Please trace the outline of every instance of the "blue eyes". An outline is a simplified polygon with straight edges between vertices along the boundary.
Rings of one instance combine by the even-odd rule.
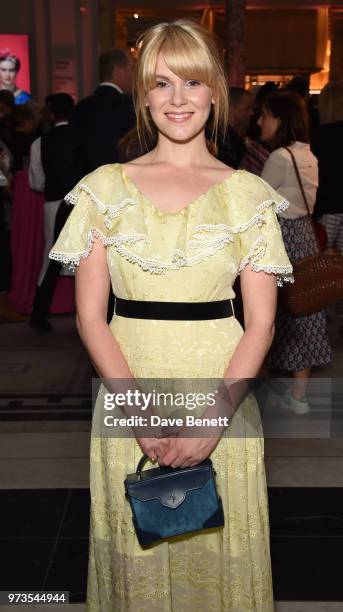
[[[200,85],[201,84],[200,81],[196,80],[190,80],[185,83],[186,87],[195,87]],[[157,81],[156,86],[157,88],[161,88],[161,89],[165,88],[169,86],[169,82],[165,81]]]

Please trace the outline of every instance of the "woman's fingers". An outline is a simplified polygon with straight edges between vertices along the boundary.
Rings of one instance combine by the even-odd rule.
[[[143,453],[147,455],[151,461],[155,461],[157,460],[158,452],[158,445],[155,438],[139,438],[137,440],[141,449]]]
[[[173,443],[169,440],[167,441],[163,441],[158,439],[155,445],[155,449],[158,456],[161,457],[165,456],[166,454],[170,449]]]
[[[172,462],[177,459],[178,455],[177,450],[176,452],[175,448],[171,448],[163,457],[159,458],[159,461],[161,465],[167,466],[171,465]]]
[[[187,460],[188,458],[181,445],[180,449],[180,443],[176,442],[172,447],[168,453],[163,457],[163,465],[169,465],[173,467],[177,467]]]
[[[212,448],[212,444],[209,445],[209,440],[205,439],[206,444],[204,449],[204,441],[199,439],[195,440],[181,439],[174,439],[173,442],[170,438],[170,448],[163,451],[161,449],[157,449],[158,461],[161,466],[170,466],[174,468],[183,467],[191,467],[197,464],[207,457]]]
[[[182,453],[171,463],[171,467],[175,468],[178,467],[188,467],[190,466],[192,461],[194,462],[195,458]]]
[[[160,449],[165,451],[169,449],[171,447],[172,441],[170,438],[159,438],[158,441],[158,445]]]
[[[152,462],[158,460],[159,466],[170,466],[174,468],[182,467],[183,468],[195,466],[209,456],[217,442],[217,439],[211,438],[196,439],[174,438],[149,438],[147,439],[140,439],[140,445],[144,453],[148,455]]]

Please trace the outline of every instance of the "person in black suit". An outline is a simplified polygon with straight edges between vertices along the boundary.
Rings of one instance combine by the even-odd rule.
[[[45,245],[42,266],[39,277],[29,324],[33,329],[43,332],[52,331],[52,327],[47,318],[54,291],[62,266],[59,262],[50,260],[48,254],[67,218],[71,209],[64,201],[64,197],[71,187],[68,181],[68,170],[70,163],[69,155],[71,138],[68,120],[74,106],[74,102],[71,96],[65,93],[51,94],[46,99],[46,104],[54,124],[54,128],[32,143],[30,156],[29,179],[31,188],[38,191],[44,191],[45,199],[44,217],[45,221]]]
[[[99,59],[99,73],[100,83],[94,93],[82,100],[76,105],[70,121],[70,125],[72,136],[71,161],[71,173],[70,181],[73,186],[85,175],[102,165],[119,161],[117,143],[135,124],[135,114],[131,95],[132,89],[132,59],[124,49],[113,49],[103,53]]]
[[[72,135],[71,160],[69,182],[73,186],[84,176],[104,164],[120,162],[120,154],[118,146],[119,141],[134,125],[136,120],[132,98],[132,59],[125,49],[112,49],[100,55],[98,64],[100,84],[92,95],[80,101],[75,108],[70,123]],[[114,308],[114,296],[110,290],[107,321],[112,319]]]
[[[237,87],[231,87],[229,91],[230,95],[230,101],[229,122],[228,131],[224,140],[219,142],[217,158],[224,163],[233,168],[238,169],[243,156],[246,150],[244,139],[246,135],[250,120],[253,114],[253,97],[247,90]]]

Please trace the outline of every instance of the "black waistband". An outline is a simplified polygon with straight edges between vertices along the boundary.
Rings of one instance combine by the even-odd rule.
[[[125,317],[145,319],[178,320],[203,320],[224,318],[234,316],[232,304],[230,299],[208,302],[169,302],[149,301],[129,300],[116,297],[115,304],[115,311],[117,315]]]

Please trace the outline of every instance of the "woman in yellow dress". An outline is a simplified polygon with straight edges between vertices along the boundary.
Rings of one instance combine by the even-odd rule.
[[[158,144],[151,151],[129,163],[104,165],[82,179],[67,197],[74,208],[49,256],[76,268],[77,329],[100,378],[120,380],[243,379],[255,378],[272,342],[278,284],[291,279],[292,268],[285,251],[276,213],[288,205],[265,181],[245,171],[234,171],[217,160],[209,151],[204,127],[212,128],[212,140],[227,123],[227,83],[216,46],[209,32],[194,23],[182,20],[149,28],[140,42],[135,88],[138,131],[147,137],[154,129]],[[127,437],[99,437],[94,424],[103,407],[104,386],[100,387],[93,417],[90,476],[91,511],[87,609],[91,612],[180,612],[189,608],[197,612],[271,612],[273,608],[267,499],[263,453],[263,438],[257,403],[250,392],[242,402],[223,435],[187,438]],[[181,536],[144,549],[139,544],[133,527],[130,506],[124,495],[123,479],[135,470],[143,450],[153,462],[174,467],[195,465],[208,457],[212,459],[225,516],[225,527]],[[194,309],[199,301],[212,308],[227,299],[227,313],[197,320],[193,317],[173,318],[173,303],[181,302]],[[138,316],[115,314],[109,326],[106,319],[110,283],[118,301],[125,299],[135,305]],[[234,295],[232,288],[236,276],[240,273],[246,327],[244,331],[230,309]],[[166,318],[140,318],[138,301],[164,303],[171,314]]]

